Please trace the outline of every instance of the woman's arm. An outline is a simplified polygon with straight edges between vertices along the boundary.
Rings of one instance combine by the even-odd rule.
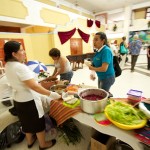
[[[106,72],[108,68],[108,63],[103,63],[102,66],[97,68],[90,65],[88,66],[90,70],[96,71],[99,72]]]
[[[53,73],[52,76],[54,76],[56,74],[57,70],[57,68],[55,68]]]
[[[45,95],[50,96],[51,92],[48,90],[39,85],[34,79],[31,79],[23,81],[26,86],[34,91],[36,91],[38,93]]]
[[[150,50],[148,48],[147,50],[147,54],[149,58],[150,56],[150,51],[149,53]]]
[[[60,58],[59,64],[60,62],[60,68],[58,69],[57,70],[54,75],[55,76],[60,75],[62,72],[63,74],[66,66],[66,59],[64,58]]]

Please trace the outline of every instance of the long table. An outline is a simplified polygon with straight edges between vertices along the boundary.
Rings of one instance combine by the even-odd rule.
[[[89,126],[102,133],[107,134],[111,136],[113,136],[127,143],[135,150],[144,150],[143,146],[139,142],[139,140],[135,138],[133,131],[124,130],[117,127],[112,124],[107,126],[100,125],[94,120],[92,115],[82,112],[80,113],[79,113],[73,116],[73,118],[81,123]]]

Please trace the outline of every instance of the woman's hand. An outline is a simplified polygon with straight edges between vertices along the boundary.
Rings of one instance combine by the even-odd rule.
[[[96,73],[92,71],[90,75],[90,79],[94,81],[96,79],[95,74]]]
[[[60,96],[59,94],[55,92],[51,92],[49,96],[51,99],[60,99],[61,98],[61,94]]]

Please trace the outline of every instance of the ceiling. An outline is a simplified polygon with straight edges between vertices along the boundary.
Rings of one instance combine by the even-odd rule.
[[[146,2],[149,2],[149,0],[56,0],[54,1],[58,1],[62,4],[63,3],[65,4],[66,3],[70,5],[73,5],[79,9],[80,8],[82,8],[90,12],[95,14],[96,13],[102,12],[105,11],[110,11],[115,9],[124,8],[126,6],[138,4]],[[8,26],[21,27],[21,28],[29,26],[28,24],[15,23],[7,22],[0,21],[0,25],[3,26]]]
[[[149,0],[63,0],[65,1],[73,4],[77,7],[80,7],[85,9],[91,12],[98,13],[98,12],[109,11],[116,9],[123,8],[126,6],[138,4],[146,2],[149,2]]]

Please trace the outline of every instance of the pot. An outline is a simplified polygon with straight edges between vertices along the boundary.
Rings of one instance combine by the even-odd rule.
[[[101,89],[85,89],[81,91],[79,91],[78,95],[81,101],[80,103],[81,107],[82,110],[87,113],[92,114],[98,113],[104,111],[106,104],[107,106],[108,95],[109,95],[105,90]],[[102,99],[94,100],[88,100],[82,97],[88,96],[91,95],[97,95],[102,97]]]

